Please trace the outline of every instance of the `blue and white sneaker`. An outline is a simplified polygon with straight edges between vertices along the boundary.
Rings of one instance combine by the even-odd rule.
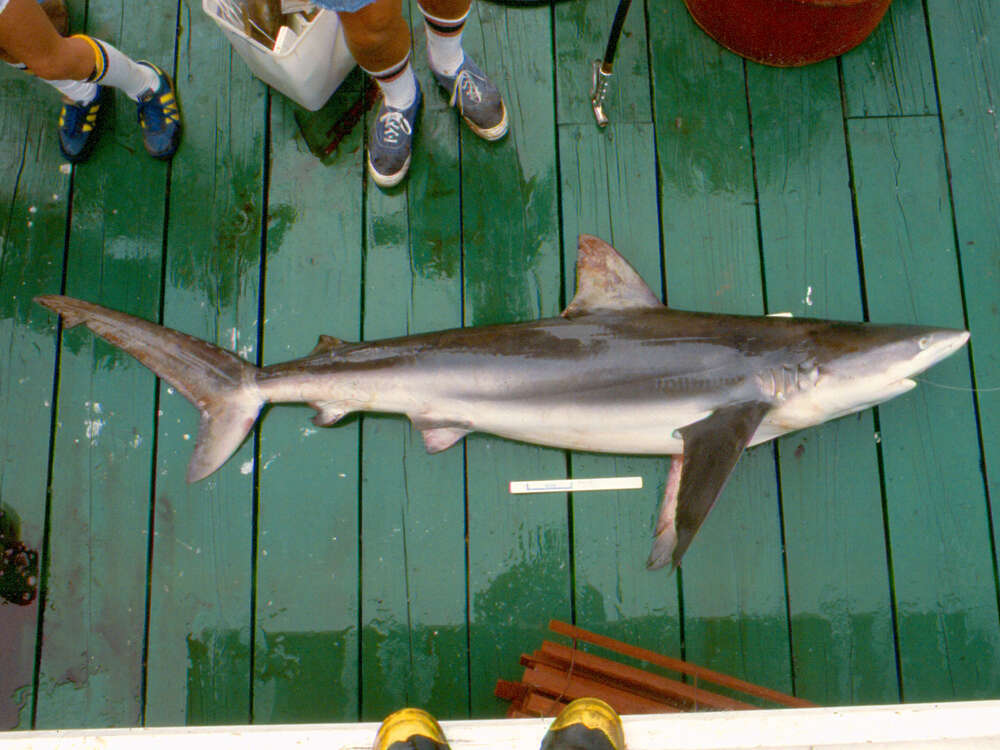
[[[137,114],[143,137],[144,146],[150,155],[159,159],[170,159],[177,150],[181,133],[181,118],[175,90],[169,76],[154,64],[146,61],[139,61],[139,64],[152,68],[159,78],[157,90],[148,90],[140,95],[137,105]]]
[[[98,86],[95,98],[88,103],[64,102],[60,112],[58,133],[60,150],[63,156],[71,163],[80,163],[87,159],[97,141],[104,118],[102,108],[108,92],[106,88]]]
[[[462,63],[453,76],[446,76],[434,70],[435,79],[450,95],[449,105],[457,108],[465,121],[476,134],[485,140],[494,141],[503,137],[508,129],[508,121],[506,109],[501,95],[498,89],[466,53]]]
[[[402,110],[387,106],[383,97],[378,108],[368,147],[368,171],[374,181],[382,188],[392,187],[400,183],[407,173],[411,159],[413,134],[422,97],[420,87],[417,83],[415,100],[408,108]]]

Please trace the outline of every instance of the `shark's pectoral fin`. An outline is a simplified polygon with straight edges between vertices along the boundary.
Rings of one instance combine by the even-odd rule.
[[[673,459],[656,529],[653,547],[647,562],[647,568],[654,569],[668,565],[677,566],[717,499],[740,456],[772,405],[755,401],[737,404],[719,409],[704,419],[684,427],[678,431],[683,439],[683,455]]]

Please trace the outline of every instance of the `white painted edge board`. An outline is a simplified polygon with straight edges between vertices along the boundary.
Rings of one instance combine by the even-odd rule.
[[[738,750],[746,748],[792,750],[811,748],[826,750],[901,750],[905,748],[1000,748],[1000,701],[965,702],[856,707],[793,709],[630,716],[622,717],[628,750]],[[374,723],[355,724],[279,725],[6,732],[0,734],[0,747],[4,750],[176,750],[182,742],[185,750],[370,750],[378,724]],[[537,750],[551,719],[495,719],[440,722],[453,750],[500,749]]]

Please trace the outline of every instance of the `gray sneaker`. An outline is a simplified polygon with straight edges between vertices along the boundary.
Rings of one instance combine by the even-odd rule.
[[[494,141],[503,137],[508,129],[508,121],[506,109],[499,90],[479,68],[466,53],[463,61],[454,76],[446,76],[434,71],[435,79],[450,95],[449,104],[457,108],[465,121],[474,132],[485,140]]]
[[[387,106],[383,97],[378,109],[368,148],[368,171],[374,181],[382,188],[392,187],[400,183],[407,173],[411,161],[412,141],[422,97],[418,83],[414,101],[406,110],[400,110]]]

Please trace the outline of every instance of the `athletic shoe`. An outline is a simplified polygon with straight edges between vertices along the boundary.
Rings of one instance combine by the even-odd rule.
[[[160,80],[156,90],[148,90],[140,95],[137,106],[137,116],[142,131],[145,148],[151,156],[160,159],[170,159],[176,151],[179,143],[181,131],[181,119],[175,90],[167,74],[155,65],[146,61],[139,61],[139,64],[152,68]]]
[[[70,163],[80,163],[88,158],[97,140],[104,118],[101,113],[107,94],[106,88],[97,85],[97,91],[94,99],[88,103],[64,102],[59,117],[59,144],[61,153]]]
[[[378,729],[372,750],[451,750],[440,725],[432,715],[422,709],[414,708],[404,708],[396,711],[384,719]]]
[[[385,188],[395,186],[405,177],[411,161],[412,141],[418,112],[422,99],[420,87],[417,83],[416,95],[412,104],[407,109],[397,109],[386,105],[384,98],[381,100],[369,141],[368,152],[368,170],[373,180],[381,187]]]
[[[566,705],[550,725],[541,743],[540,750],[624,750],[625,746],[623,727],[620,717],[613,707],[598,698],[579,698]]]
[[[464,54],[463,62],[453,76],[446,76],[434,70],[435,79],[450,95],[449,104],[457,108],[465,121],[476,134],[488,141],[498,140],[506,134],[508,127],[507,112],[499,90],[479,68],[468,55]]]

